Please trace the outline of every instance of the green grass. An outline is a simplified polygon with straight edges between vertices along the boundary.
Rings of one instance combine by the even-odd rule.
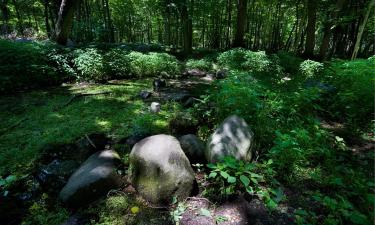
[[[160,114],[156,115],[149,113],[148,106],[136,97],[141,90],[151,87],[151,80],[139,80],[135,81],[124,81],[120,84],[112,85],[91,85],[87,87],[73,86],[62,87],[46,90],[35,91],[12,96],[0,97],[0,130],[2,134],[0,138],[0,176],[13,173],[22,174],[27,173],[46,147],[52,144],[59,144],[70,143],[81,136],[94,132],[102,132],[120,137],[129,135],[137,129],[147,129],[154,133],[167,131],[167,124],[169,116],[176,108],[172,103],[166,105]],[[110,94],[85,96],[79,97],[66,106],[62,107],[71,99],[74,94],[85,93],[97,93],[100,92],[110,92]],[[19,125],[11,129],[15,124]]]

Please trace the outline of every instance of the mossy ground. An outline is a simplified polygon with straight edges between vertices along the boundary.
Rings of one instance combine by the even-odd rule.
[[[167,132],[167,124],[169,116],[179,109],[174,103],[163,104],[163,110],[158,114],[150,114],[148,106],[137,96],[142,89],[150,89],[152,80],[130,80],[104,85],[69,85],[61,87],[24,93],[16,95],[0,97],[0,169],[0,177],[16,173],[20,175],[27,174],[37,160],[48,146],[52,144],[59,144],[70,143],[76,139],[92,132],[100,132],[121,138],[138,131],[147,131],[152,133]],[[90,95],[78,97],[66,105],[74,95],[103,92],[107,94]]]

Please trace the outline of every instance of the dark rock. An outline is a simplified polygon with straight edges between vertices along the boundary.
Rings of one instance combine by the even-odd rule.
[[[188,114],[186,114],[180,113],[175,116],[169,121],[169,129],[172,135],[179,136],[187,134],[196,134],[198,130],[198,122],[192,117]]]
[[[120,158],[116,152],[109,150],[98,152],[89,157],[74,174],[70,177],[68,182],[61,191],[59,196],[62,201],[72,207],[81,207],[107,194],[109,190],[117,188],[121,185],[121,179],[115,170],[117,166],[116,164],[120,162]]]
[[[174,195],[180,200],[182,200],[189,196],[193,191],[195,182],[194,172],[190,165],[190,162],[183,152],[177,139],[168,135],[155,135],[144,139],[139,142],[133,147],[129,160],[130,164],[129,169],[129,180],[141,196],[153,203],[159,205],[168,205],[172,199]]]
[[[224,79],[227,75],[228,71],[226,70],[220,70],[216,72],[215,77],[217,79]]]
[[[196,136],[192,134],[188,134],[180,137],[179,140],[181,147],[185,154],[187,156],[191,163],[205,162],[205,157],[204,153],[205,149],[205,145],[203,141],[202,141]]]
[[[310,88],[317,88],[322,91],[328,93],[332,93],[336,92],[337,88],[329,84],[323,83],[319,81],[310,79],[305,82],[305,87]]]
[[[187,76],[198,77],[202,77],[206,76],[206,72],[198,69],[191,69],[186,71],[185,70],[184,75]]]
[[[41,184],[44,188],[60,189],[66,184],[67,180],[72,173],[79,167],[79,163],[75,161],[71,160],[66,160],[62,161],[58,159],[53,160],[49,165],[43,166],[37,171],[36,177]]]
[[[160,78],[156,79],[153,81],[153,85],[154,91],[158,92],[159,91],[163,88],[167,87],[166,86],[166,81],[162,79],[158,79]]]
[[[142,91],[141,91],[139,95],[143,100],[147,99],[152,96],[152,92],[144,90]]]
[[[187,99],[191,97],[191,94],[189,92],[185,91],[181,90],[183,91],[169,91],[161,93],[161,98],[162,98],[168,101],[183,102],[187,100]]]
[[[254,134],[250,128],[247,124],[245,120],[235,115],[232,115],[224,120],[223,122],[215,131],[210,137],[207,143],[207,146],[205,154],[208,162],[215,162],[226,156],[232,156],[239,160],[250,161],[252,157],[252,153],[251,148],[253,144]]]
[[[151,135],[152,134],[146,133],[136,133],[121,139],[117,142],[120,144],[125,144],[129,146],[131,148],[138,142],[143,139]]]

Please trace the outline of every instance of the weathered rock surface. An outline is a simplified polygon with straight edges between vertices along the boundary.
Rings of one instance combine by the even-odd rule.
[[[202,141],[196,136],[192,134],[187,134],[189,135],[184,135],[179,138],[180,143],[181,147],[185,154],[187,156],[191,163],[204,162],[205,158],[204,154],[205,146],[204,142]]]
[[[76,207],[83,206],[99,198],[104,195],[110,190],[119,187],[122,181],[115,171],[117,162],[121,159],[116,152],[109,150],[104,150],[96,153],[89,157],[73,175],[69,178],[68,182],[61,191],[59,196],[62,201],[71,206]]]
[[[195,182],[195,179],[193,170],[188,159],[183,152],[177,139],[171,136],[162,134],[160,135],[156,135],[143,139],[134,146],[130,155],[129,180],[141,196],[153,203],[159,205],[166,205],[171,201],[173,196],[175,196],[179,199],[183,199],[187,197],[192,193]]]
[[[206,158],[208,162],[215,162],[226,156],[232,156],[239,160],[250,161],[252,157],[251,147],[252,147],[254,135],[250,128],[247,124],[245,120],[235,115],[232,115],[224,120],[223,122],[215,131],[210,137],[207,143],[205,154]]]
[[[159,113],[161,109],[161,104],[157,102],[152,102],[150,106],[150,111],[153,113]]]

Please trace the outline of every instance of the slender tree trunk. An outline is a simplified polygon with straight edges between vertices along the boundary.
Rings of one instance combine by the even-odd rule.
[[[9,10],[7,6],[8,2],[8,0],[0,0],[0,10],[2,14],[2,18],[3,22],[2,31],[3,34],[7,35],[9,31],[8,30],[9,13]]]
[[[237,21],[235,37],[233,44],[233,47],[244,47],[244,41],[245,27],[247,23],[247,1],[249,0],[238,0],[237,7]]]
[[[307,57],[313,57],[315,44],[315,38],[316,16],[317,4],[316,0],[307,0],[307,7],[308,21],[306,31],[306,38],[304,55]]]
[[[17,18],[18,28],[21,34],[23,35],[24,31],[23,22],[23,20],[19,11],[19,8],[17,2],[14,0],[12,2],[15,8],[16,16]]]
[[[184,0],[182,3],[181,8],[181,19],[183,27],[183,49],[185,54],[191,54],[192,50],[192,21],[190,15],[189,17],[188,4],[188,0]],[[190,10],[191,12],[191,8],[190,6]]]
[[[361,41],[363,33],[369,17],[371,11],[375,4],[375,0],[371,0],[366,11],[366,13],[360,26],[359,27],[359,28],[355,44],[353,52],[351,58],[353,61],[357,56],[358,52],[360,48]]]
[[[72,24],[75,10],[76,8],[79,4],[80,0],[62,0],[60,8],[58,15],[58,19],[56,23],[55,33],[55,39],[57,43],[62,45],[66,45],[71,29]]]

